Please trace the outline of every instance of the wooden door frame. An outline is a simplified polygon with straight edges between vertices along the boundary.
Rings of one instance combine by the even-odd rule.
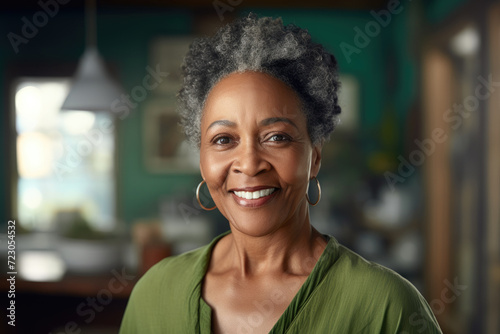
[[[476,164],[477,192],[475,193],[476,209],[474,217],[476,251],[473,255],[473,261],[477,269],[474,273],[474,311],[470,322],[466,328],[452,325],[460,322],[460,315],[452,313],[453,305],[437,315],[444,332],[477,333],[499,333],[500,261],[500,225],[500,157],[497,146],[500,141],[498,126],[500,122],[500,90],[492,92],[490,99],[480,101],[477,113],[479,128],[478,134],[474,140]],[[485,0],[474,3],[469,2],[449,18],[437,25],[427,27],[426,39],[421,50],[422,70],[422,88],[424,127],[423,138],[431,138],[433,129],[449,127],[441,119],[442,113],[452,107],[454,101],[452,87],[454,80],[452,62],[444,47],[451,37],[468,24],[472,23],[477,27],[481,40],[478,75],[487,80],[491,74],[496,82],[500,81],[500,64],[495,64],[495,59],[500,59],[500,6],[492,1]],[[455,260],[453,247],[452,198],[453,186],[448,172],[450,164],[449,157],[451,153],[449,143],[445,142],[427,160],[424,168],[427,226],[426,230],[427,244],[427,256],[425,277],[428,301],[443,300],[443,293],[447,288],[444,280],[452,281],[456,274],[454,266]]]

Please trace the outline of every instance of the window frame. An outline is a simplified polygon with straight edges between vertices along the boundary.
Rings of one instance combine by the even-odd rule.
[[[6,133],[5,150],[7,153],[7,164],[6,169],[8,179],[6,183],[7,211],[9,218],[17,219],[18,195],[18,181],[19,177],[18,173],[16,145],[17,141],[16,116],[15,96],[16,92],[16,87],[20,80],[27,78],[36,80],[51,79],[59,79],[73,78],[78,64],[74,63],[16,63],[9,66],[6,75],[6,117]],[[122,230],[122,221],[119,217],[119,205],[120,201],[118,169],[119,135],[120,131],[119,122],[114,121],[114,134],[113,143],[114,147],[113,158],[113,182],[114,202],[111,210],[116,223],[112,231],[116,233]],[[111,68],[112,75],[116,76],[117,71]]]

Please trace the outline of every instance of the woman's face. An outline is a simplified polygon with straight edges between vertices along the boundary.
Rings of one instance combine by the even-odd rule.
[[[212,197],[219,210],[237,230],[251,236],[264,236],[279,229],[303,223],[308,213],[306,197],[309,180],[319,172],[321,158],[319,146],[313,147],[308,135],[306,118],[300,107],[300,102],[295,92],[281,81],[267,74],[256,72],[231,73],[213,87],[206,100],[201,125],[200,167],[202,176],[206,182]]]

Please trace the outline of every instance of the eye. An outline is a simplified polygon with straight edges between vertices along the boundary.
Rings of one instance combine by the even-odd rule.
[[[231,139],[227,136],[218,136],[220,137],[216,137],[213,141],[214,144],[221,145],[226,145],[231,143]]]
[[[284,142],[289,141],[292,139],[288,136],[283,134],[275,134],[270,137],[269,137],[268,141],[275,142]]]

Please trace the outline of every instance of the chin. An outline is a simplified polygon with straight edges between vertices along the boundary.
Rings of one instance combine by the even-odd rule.
[[[234,233],[234,229],[247,236],[256,238],[259,237],[263,237],[271,234],[278,229],[274,229],[269,226],[249,226],[245,225],[231,224],[231,229]]]
[[[243,215],[239,215],[238,219],[234,219],[230,222],[231,230],[236,230],[248,236],[255,237],[260,237],[265,236],[271,234],[276,231],[283,227],[283,222],[279,220],[273,218],[268,215],[262,216],[263,215],[245,214]]]

